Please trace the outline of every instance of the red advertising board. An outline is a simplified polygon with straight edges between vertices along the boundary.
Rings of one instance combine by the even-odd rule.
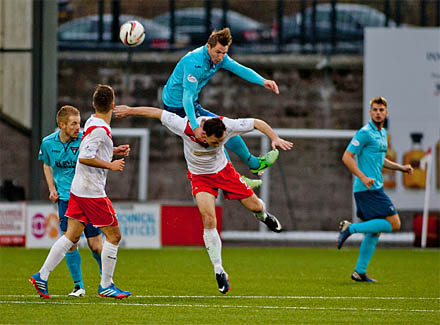
[[[162,245],[179,245],[202,246],[204,245],[203,236],[203,225],[200,213],[196,206],[183,206],[161,205],[161,225]],[[219,234],[221,233],[222,225],[222,207],[216,207],[217,227]]]

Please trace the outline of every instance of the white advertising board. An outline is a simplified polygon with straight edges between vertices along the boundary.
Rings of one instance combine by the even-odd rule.
[[[122,237],[119,247],[128,248],[161,248],[160,221],[160,205],[150,204],[125,204],[119,203],[114,205],[115,211],[117,215]],[[56,204],[41,204],[29,203],[27,206],[26,248],[50,248],[53,244],[61,235],[59,228],[59,222]],[[80,247],[87,247],[86,241],[83,235],[79,243]]]
[[[117,215],[122,238],[120,243],[120,247],[133,248],[161,248],[161,231],[160,226],[161,222],[160,215],[160,204],[131,204],[115,203],[114,207]]]
[[[24,245],[25,241],[25,214],[26,208],[25,203],[0,203],[0,245]]]
[[[57,204],[43,204],[29,203],[27,206],[26,241],[26,248],[50,248],[57,239],[61,236],[59,228],[59,222],[57,208]]]
[[[430,209],[440,209],[440,193],[435,180],[440,177],[436,167],[439,163],[435,156],[436,145],[440,139],[440,28],[400,28],[396,29],[384,28],[367,28],[365,34],[364,71],[364,98],[363,102],[364,112],[364,124],[369,121],[369,99],[380,95],[388,100],[389,122],[388,132],[391,136],[391,144],[396,154],[396,162],[403,163],[403,155],[409,152],[414,145],[411,134],[418,133],[423,134],[422,143],[422,149],[426,151],[429,146],[434,151],[433,160],[433,176],[431,180],[431,186]],[[388,194],[398,209],[415,210],[423,209],[425,191],[423,187],[405,186],[402,173],[398,172],[395,179],[396,183],[395,188],[385,189]]]

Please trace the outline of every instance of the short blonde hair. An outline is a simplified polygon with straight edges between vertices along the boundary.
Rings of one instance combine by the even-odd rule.
[[[209,47],[215,47],[217,43],[219,43],[223,46],[229,46],[232,42],[232,38],[230,30],[227,26],[226,28],[223,29],[218,31],[214,29],[208,39],[207,43],[211,46]]]
[[[379,96],[377,97],[376,97],[370,100],[370,109],[374,103],[375,104],[384,105],[387,109],[387,100],[383,97]]]
[[[58,123],[62,122],[63,123],[67,123],[69,119],[70,116],[78,116],[80,115],[80,111],[75,107],[70,105],[64,105],[58,110],[56,118]]]

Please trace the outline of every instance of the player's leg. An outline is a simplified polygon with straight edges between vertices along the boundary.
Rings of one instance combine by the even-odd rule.
[[[68,228],[66,234],[60,237],[54,244],[51,248],[49,253],[42,267],[39,272],[31,276],[30,280],[33,284],[39,294],[44,298],[50,298],[47,287],[47,281],[51,271],[53,271],[58,264],[64,259],[66,253],[74,244],[78,242],[83,231],[84,227],[83,223],[75,219],[68,219]]]
[[[102,273],[102,268],[101,255],[103,243],[101,232],[99,228],[95,228],[90,222],[85,229],[84,232],[86,238],[93,257],[96,261],[99,267],[99,271],[101,275]]]
[[[396,214],[396,210],[393,204],[387,195],[383,192],[382,188],[378,190],[364,191],[354,193],[358,217],[365,221],[359,223],[353,224],[347,221],[342,221],[340,224],[340,231],[338,239],[338,249],[340,249],[349,236],[355,233],[368,233],[375,234],[384,232],[385,233],[390,233],[393,231],[393,227],[390,222],[396,219],[391,217],[389,222],[387,216],[393,216]],[[395,221],[394,227],[397,227],[397,222]],[[398,226],[400,227],[400,221]]]
[[[81,257],[78,250],[77,244],[74,244],[65,255],[66,264],[71,275],[72,279],[74,283],[74,288],[68,296],[84,296],[85,294],[84,286],[82,277],[81,264]],[[58,200],[58,209],[60,224],[60,228],[65,235],[67,229],[68,219],[65,215],[68,205],[68,201]]]
[[[217,225],[215,209],[215,195],[207,192],[198,192],[195,196],[196,201],[202,218],[204,229],[203,237],[208,254],[213,265],[220,292],[224,294],[230,290],[230,286],[228,280],[228,276],[223,267],[221,253],[222,243],[216,227]]]
[[[379,239],[380,233],[377,234],[373,233],[366,233],[360,247],[360,251],[358,259],[355,270],[352,274],[352,279],[356,281],[367,282],[377,282],[373,279],[366,274],[366,271],[370,261],[374,253],[377,243]],[[395,215],[387,217],[386,219],[391,225],[393,231],[400,229],[400,219],[397,213]]]
[[[120,231],[119,226],[109,226],[101,227],[102,232],[106,235],[106,240],[103,245],[102,250],[101,256],[102,266],[102,270],[101,281],[99,286],[98,291],[99,296],[103,297],[107,297],[120,299],[128,297],[131,295],[131,292],[122,290],[116,287],[113,282],[113,278],[114,270],[116,265],[117,259],[118,246],[121,239],[121,235]]]
[[[374,253],[380,234],[366,233],[364,238],[360,246],[360,250],[358,260],[354,271],[351,276],[353,280],[363,282],[375,282],[377,281],[367,276],[366,271],[368,265]]]
[[[265,207],[265,203],[254,194],[249,197],[239,201],[258,218],[257,219],[266,224],[266,225],[270,230],[278,233],[282,231],[282,227],[280,223],[277,218],[268,212],[267,212]]]

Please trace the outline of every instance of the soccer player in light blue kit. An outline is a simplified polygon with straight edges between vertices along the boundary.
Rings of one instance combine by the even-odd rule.
[[[232,39],[229,28],[225,28],[219,31],[213,31],[208,40],[207,44],[188,53],[179,61],[163,89],[162,98],[165,110],[172,112],[182,117],[187,116],[191,127],[197,139],[203,143],[205,140],[205,135],[196,118],[200,116],[218,116],[202,107],[198,100],[198,96],[201,90],[217,71],[222,68],[228,70],[242,78],[248,81],[262,86],[272,91],[276,94],[279,94],[278,86],[275,81],[265,79],[253,70],[238,63],[228,56],[227,52],[232,42]],[[231,150],[241,158],[249,167],[252,173],[260,175],[275,162],[279,154],[277,149],[272,150],[262,157],[253,156],[240,136],[235,136],[226,143],[226,147]],[[250,186],[257,186],[261,181],[257,184],[246,178]]]
[[[57,121],[59,130],[45,137],[42,141],[38,159],[43,161],[43,167],[44,173],[49,189],[49,199],[54,203],[58,202],[58,209],[60,228],[64,234],[67,230],[67,218],[65,214],[68,206],[68,202],[70,194],[70,189],[73,179],[78,158],[78,154],[81,141],[83,134],[80,130],[80,113],[78,109],[72,106],[66,105],[61,107],[57,114]],[[81,265],[81,257],[75,244],[65,255],[66,262],[74,283],[74,289],[68,296],[80,297],[86,295],[82,278]],[[101,274],[101,262],[102,238],[100,230],[90,224],[83,230],[86,237],[93,256],[97,262]]]
[[[357,211],[357,215],[363,222],[353,224],[345,220],[340,223],[340,231],[337,246],[339,250],[345,241],[354,233],[364,233],[365,236],[360,246],[360,254],[354,271],[351,276],[354,281],[367,282],[377,282],[366,274],[367,267],[374,253],[381,232],[389,233],[400,229],[400,218],[393,204],[383,189],[382,169],[386,168],[412,174],[413,168],[409,165],[402,165],[391,161],[385,158],[387,150],[387,133],[383,126],[388,113],[386,99],[382,97],[374,97],[370,102],[370,114],[371,120],[356,133],[344,153],[342,160],[347,167],[355,176],[353,188]],[[356,154],[358,162],[353,159]]]

